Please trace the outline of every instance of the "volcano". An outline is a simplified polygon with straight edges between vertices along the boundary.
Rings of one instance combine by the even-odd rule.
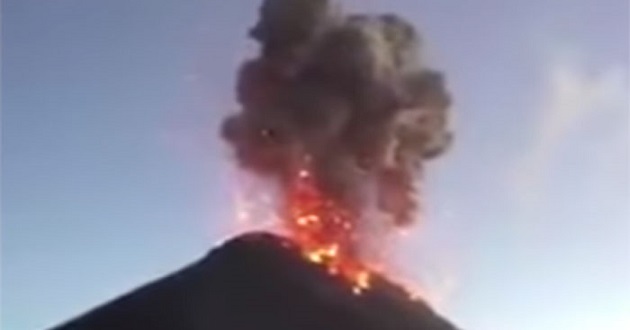
[[[370,289],[358,295],[354,294],[345,280],[331,275],[322,267],[305,260],[291,240],[267,233],[250,233],[235,238],[210,251],[207,256],[185,268],[137,289],[51,330],[227,330],[425,330],[458,330],[452,324],[437,314],[424,302],[410,299],[404,289],[376,274]]]

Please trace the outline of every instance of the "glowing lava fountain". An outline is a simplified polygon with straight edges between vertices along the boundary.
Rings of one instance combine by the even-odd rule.
[[[324,195],[317,185],[316,179],[305,164],[295,172],[294,177],[290,180],[286,202],[287,212],[285,217],[287,228],[304,255],[309,261],[324,266],[331,275],[338,275],[350,281],[354,293],[359,294],[370,287],[371,269],[365,262],[361,260],[356,247],[357,234],[353,227],[355,217],[359,216],[350,210],[342,207],[333,200]]]

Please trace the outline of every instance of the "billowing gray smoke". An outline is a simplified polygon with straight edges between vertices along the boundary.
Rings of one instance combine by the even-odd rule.
[[[421,173],[424,161],[439,155],[449,146],[453,136],[448,129],[448,111],[450,100],[442,74],[426,67],[421,55],[422,42],[410,23],[393,14],[373,15],[346,15],[330,0],[266,0],[261,7],[259,22],[251,29],[250,36],[261,44],[260,56],[242,64],[238,79],[237,94],[243,111],[226,119],[222,128],[224,137],[233,145],[237,159],[243,167],[256,173],[286,183],[298,169],[306,163],[323,191],[337,202],[358,211],[373,206],[391,215],[396,225],[404,225],[412,220],[415,207],[414,178]]]

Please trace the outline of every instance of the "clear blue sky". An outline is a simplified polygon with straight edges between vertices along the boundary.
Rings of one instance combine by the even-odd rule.
[[[71,0],[4,0],[2,11],[3,52],[2,95],[2,328],[17,330],[41,329],[64,320],[136,286],[195,260],[230,232],[233,214],[229,152],[215,134],[219,120],[235,106],[232,89],[237,64],[254,49],[244,34],[253,21],[259,1]],[[457,142],[450,155],[432,165],[424,187],[427,209],[423,223],[399,250],[402,267],[441,297],[440,310],[467,330],[630,330],[630,271],[628,189],[628,2],[624,0],[491,0],[485,1],[347,0],[349,8],[400,12],[424,30],[432,60],[446,71],[455,99]]]

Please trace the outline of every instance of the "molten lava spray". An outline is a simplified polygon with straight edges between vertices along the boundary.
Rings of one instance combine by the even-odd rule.
[[[309,260],[325,265],[329,271],[351,279],[357,292],[368,287],[371,268],[366,260],[364,248],[367,235],[373,238],[375,229],[382,235],[412,223],[417,203],[414,180],[421,172],[425,160],[438,156],[449,146],[453,136],[448,128],[448,111],[450,100],[442,74],[426,67],[421,55],[422,41],[410,23],[394,14],[372,15],[346,14],[331,0],[267,0],[261,5],[259,22],[250,30],[250,36],[260,43],[260,56],[244,62],[239,73],[236,95],[243,109],[223,122],[222,135],[233,145],[237,160],[243,168],[278,182],[283,194],[285,226]]]

